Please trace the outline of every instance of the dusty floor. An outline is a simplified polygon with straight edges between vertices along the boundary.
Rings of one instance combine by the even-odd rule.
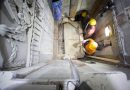
[[[127,75],[127,79],[130,80],[130,69],[122,67],[118,67],[117,65],[113,65],[101,63],[91,59],[91,60],[89,60],[88,61],[84,60],[85,61],[73,60],[73,61],[77,67],[78,70],[81,76],[82,75],[85,73],[93,73],[97,72],[97,73],[112,72],[122,72],[126,74]],[[92,60],[93,61],[95,61],[95,63],[91,63],[91,61]]]

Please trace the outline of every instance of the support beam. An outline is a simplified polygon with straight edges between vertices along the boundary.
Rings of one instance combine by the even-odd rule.
[[[108,0],[96,0],[92,7],[91,11],[90,9],[91,13],[90,14],[94,17],[96,17],[97,16],[99,12],[106,3]]]
[[[77,11],[78,5],[79,7],[80,2],[82,2],[82,0],[70,0],[70,17],[74,17]]]
[[[112,63],[119,64],[121,62],[119,60],[111,59],[101,57],[93,56],[88,56],[88,57],[96,59],[103,61],[111,62]]]

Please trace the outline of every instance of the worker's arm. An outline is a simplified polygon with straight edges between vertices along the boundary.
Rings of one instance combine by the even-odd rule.
[[[84,44],[88,41],[90,41],[90,39],[85,39],[87,40],[83,40],[82,43],[83,44]]]
[[[78,45],[76,46],[80,46],[79,47],[84,45],[87,41],[90,41],[90,39],[88,39],[80,41]]]
[[[87,38],[91,37],[94,33],[96,29],[96,26],[91,26],[91,28],[87,30],[85,37],[86,38]]]

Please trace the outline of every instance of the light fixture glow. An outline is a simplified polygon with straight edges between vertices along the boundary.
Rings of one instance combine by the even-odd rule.
[[[105,33],[106,37],[109,37],[110,35],[110,30],[108,26],[105,28]]]

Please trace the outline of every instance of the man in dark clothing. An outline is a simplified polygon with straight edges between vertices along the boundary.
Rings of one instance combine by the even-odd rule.
[[[90,18],[89,14],[87,10],[82,10],[78,12],[77,13],[75,17],[75,21],[80,21],[83,31],[84,40],[85,39],[90,38],[94,33],[96,29],[96,20],[94,18]]]

